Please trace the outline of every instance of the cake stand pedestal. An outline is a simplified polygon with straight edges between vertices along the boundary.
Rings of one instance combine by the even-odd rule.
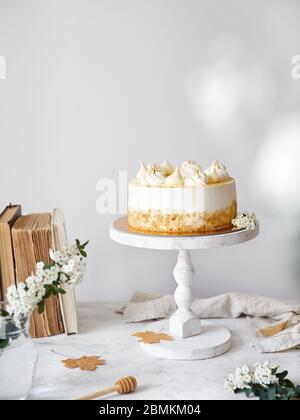
[[[258,225],[252,230],[232,228],[221,232],[210,234],[202,234],[190,236],[169,236],[138,233],[128,228],[127,215],[114,221],[110,227],[110,235],[111,239],[121,244],[134,247],[164,250],[178,250],[178,258],[174,270],[174,275],[177,285],[174,296],[178,309],[170,319],[152,323],[146,328],[151,331],[168,333],[173,337],[173,341],[163,341],[157,344],[140,344],[149,353],[156,356],[172,359],[189,360],[210,358],[220,355],[228,350],[231,344],[231,334],[229,330],[210,321],[202,321],[196,317],[191,308],[193,300],[192,285],[195,275],[195,271],[193,267],[189,250],[214,248],[239,244],[250,240],[256,237],[259,231]]]

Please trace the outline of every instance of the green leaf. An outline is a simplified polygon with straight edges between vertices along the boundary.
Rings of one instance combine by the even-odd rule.
[[[56,286],[53,286],[52,289],[52,293],[55,297],[56,296],[60,293],[59,290],[61,289]]]
[[[250,388],[246,388],[245,391],[246,396],[249,398],[250,397],[252,393],[252,389]]]
[[[268,392],[264,390],[260,390],[259,395],[259,399],[262,400],[269,400],[268,393]]]
[[[82,249],[79,249],[80,254],[84,257],[87,257],[87,253]]]
[[[47,289],[43,297],[44,300],[48,298],[52,295],[52,288],[48,287],[47,288]]]
[[[287,396],[289,400],[295,397],[296,396],[295,393],[294,388],[289,388],[289,389],[286,395],[287,395]]]
[[[9,314],[6,310],[2,309],[0,311],[0,316],[5,317],[9,316]]]
[[[261,392],[262,390],[260,386],[258,385],[253,385],[252,388],[252,390],[254,394],[256,397],[260,397]]]
[[[49,269],[55,265],[55,263],[44,263],[44,267],[42,268],[46,269]]]
[[[295,396],[300,396],[300,385],[297,385],[294,389]]]
[[[0,339],[0,349],[2,349],[6,348],[9,344],[9,340],[8,338],[6,339]]]
[[[38,303],[38,313],[41,314],[44,312],[45,308],[45,303],[46,302],[42,301]]]
[[[281,385],[277,385],[277,394],[281,394],[284,393],[284,389]]]
[[[293,382],[288,379],[284,379],[282,382],[282,385],[285,387],[290,388],[294,388],[294,386]]]
[[[276,386],[270,386],[267,391],[268,400],[276,400]]]
[[[276,376],[277,377],[280,384],[281,384],[281,383],[287,375],[288,373],[288,371],[282,371],[284,372],[277,373]]]

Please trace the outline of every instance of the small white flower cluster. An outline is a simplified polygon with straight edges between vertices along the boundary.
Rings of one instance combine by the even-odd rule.
[[[249,365],[245,365],[241,367],[236,368],[235,372],[227,377],[224,384],[225,389],[229,390],[233,392],[239,390],[250,389],[252,384],[258,384],[264,387],[274,383],[278,383],[278,379],[275,374],[279,366],[268,361],[262,363],[255,363],[253,366]]]
[[[85,272],[86,266],[86,259],[82,257],[76,245],[72,245],[74,246],[65,247],[62,252],[50,250],[50,258],[60,267],[61,275],[61,280],[62,284],[77,285],[82,281]]]
[[[50,250],[50,257],[55,264],[47,266],[42,262],[37,263],[35,273],[29,277],[24,282],[9,287],[7,291],[7,303],[6,310],[16,321],[21,318],[29,315],[44,298],[46,287],[58,281],[61,288],[66,284],[76,286],[83,278],[86,266],[86,259],[80,253],[78,247],[74,246],[67,246],[61,251],[56,251]]]
[[[238,213],[238,215],[232,221],[232,225],[240,229],[244,228],[252,230],[254,230],[256,226],[257,222],[256,216],[255,213]]]
[[[60,269],[59,266],[54,265],[50,268],[44,269],[44,263],[40,262],[36,264],[36,269],[35,274],[27,278],[26,281],[9,287],[7,291],[7,301],[8,303],[6,308],[10,315],[16,318],[20,318],[24,316],[27,316],[42,299],[45,293],[45,286],[57,281]]]

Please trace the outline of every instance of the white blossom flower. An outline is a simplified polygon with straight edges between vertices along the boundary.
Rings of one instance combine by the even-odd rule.
[[[43,273],[44,266],[45,266],[44,262],[38,262],[36,265],[36,267],[35,274],[38,275]]]
[[[255,213],[238,213],[238,215],[232,221],[232,225],[240,229],[246,228],[247,229],[254,230],[257,224],[257,221]]]
[[[16,322],[22,318],[28,316],[39,303],[43,301],[47,286],[55,284],[76,286],[83,278],[85,272],[86,264],[85,258],[81,255],[78,247],[74,245],[72,246],[65,246],[62,251],[56,251],[50,250],[49,254],[51,259],[54,263],[50,267],[46,267],[43,261],[36,264],[35,273],[30,276],[23,282],[12,286],[7,289],[7,312],[13,317]]]
[[[252,384],[258,384],[264,387],[274,383],[278,383],[278,379],[275,374],[279,366],[269,361],[266,361],[262,363],[256,363],[251,366],[245,365],[241,367],[236,368],[235,372],[227,377],[224,383],[224,388],[233,392],[238,390],[242,390],[247,388],[250,389]]]
[[[49,255],[52,261],[57,262],[55,263],[60,263],[61,259],[61,252],[59,251],[55,251],[51,249],[50,248]]]
[[[264,386],[264,387],[273,383],[277,383],[277,379],[275,374],[272,373],[276,370],[277,366],[267,361],[262,364],[256,363],[254,366],[254,370],[252,382]]]
[[[68,263],[63,265],[62,270],[63,272],[69,274],[70,272],[71,274],[73,270],[76,263],[75,260],[76,259],[70,258],[68,262]]]
[[[250,383],[251,382],[252,374],[252,370],[250,366],[244,365],[244,366],[236,368],[234,374],[229,375],[224,384],[225,388],[234,391],[237,389],[241,389],[250,388],[249,382]]]

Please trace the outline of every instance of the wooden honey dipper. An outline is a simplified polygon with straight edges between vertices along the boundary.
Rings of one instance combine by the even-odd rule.
[[[89,394],[79,398],[76,400],[91,400],[108,394],[116,391],[121,394],[124,394],[134,392],[137,387],[137,382],[134,376],[128,376],[120,379],[115,383],[115,385],[96,392],[94,393]]]

